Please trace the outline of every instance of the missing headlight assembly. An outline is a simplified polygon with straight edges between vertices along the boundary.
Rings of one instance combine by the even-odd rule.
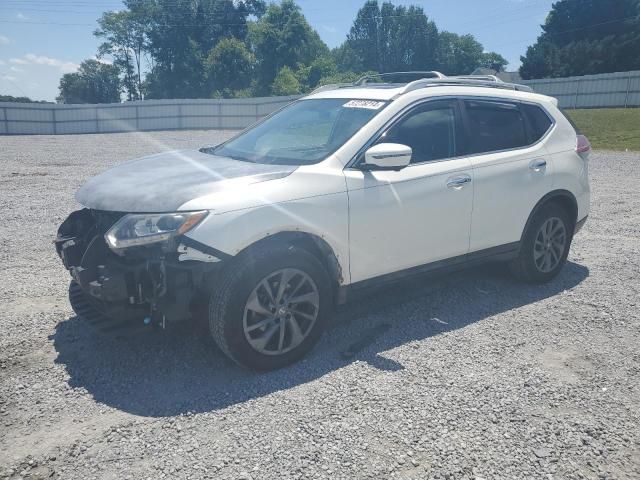
[[[207,216],[207,212],[189,212],[158,214],[130,214],[84,209],[72,213],[59,228],[55,243],[57,252],[72,277],[70,300],[75,312],[87,316],[88,307],[98,314],[93,317],[125,325],[157,324],[164,327],[167,323],[189,319],[199,305],[206,302],[204,286],[217,269],[221,259],[182,235]]]

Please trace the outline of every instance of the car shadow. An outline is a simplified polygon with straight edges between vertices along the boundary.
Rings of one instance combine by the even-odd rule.
[[[51,338],[58,355],[55,362],[64,366],[69,376],[69,386],[85,388],[98,402],[137,415],[153,417],[212,411],[304,384],[356,361],[366,362],[376,368],[392,372],[404,369],[400,363],[385,357],[381,353],[410,342],[425,341],[444,332],[462,328],[497,314],[548,298],[578,285],[590,274],[586,267],[569,262],[559,276],[547,285],[532,286],[514,282],[500,265],[487,265],[437,279],[411,279],[374,292],[340,308],[335,315],[332,324],[316,348],[303,361],[282,370],[260,374],[243,370],[225,357],[213,344],[206,333],[187,323],[164,331],[150,330],[138,335],[121,338],[101,335],[79,317],[73,317],[59,323]]]

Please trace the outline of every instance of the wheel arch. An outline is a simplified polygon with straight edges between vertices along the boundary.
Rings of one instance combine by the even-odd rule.
[[[301,231],[282,231],[277,233],[266,236],[252,243],[241,250],[237,255],[250,255],[252,251],[267,249],[274,246],[290,246],[303,249],[315,256],[322,264],[326,268],[336,293],[339,287],[345,283],[345,273],[338,257],[329,243],[321,237],[312,233]]]
[[[566,210],[573,222],[572,228],[577,224],[578,208],[577,198],[568,190],[559,189],[548,193],[540,199],[531,212],[528,218],[521,236],[521,242],[522,242],[531,223],[533,218],[541,208],[550,203],[556,203],[562,206]]]

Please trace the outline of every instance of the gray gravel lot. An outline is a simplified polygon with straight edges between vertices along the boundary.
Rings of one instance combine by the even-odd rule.
[[[157,478],[276,479],[310,478],[489,479],[640,478],[640,193],[640,154],[597,152],[591,162],[593,197],[591,218],[574,243],[570,261],[561,275],[549,285],[534,287],[514,283],[501,268],[484,267],[437,280],[400,285],[340,309],[330,330],[306,361],[284,370],[260,375],[243,371],[226,360],[206,338],[188,326],[126,338],[105,337],[74,316],[66,299],[68,277],[50,244],[57,226],[74,207],[73,192],[89,177],[123,160],[172,148],[186,148],[219,141],[229,132],[159,132],[140,134],[0,137],[0,423],[0,478],[131,479]]]

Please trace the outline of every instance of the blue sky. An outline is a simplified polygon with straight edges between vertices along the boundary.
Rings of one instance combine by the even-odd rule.
[[[61,74],[75,70],[80,62],[95,55],[98,42],[92,34],[96,27],[96,20],[104,10],[118,10],[123,7],[119,0],[0,0],[0,94],[27,96],[36,99],[53,100],[58,92],[57,88]],[[391,0],[395,4],[415,4],[423,7],[427,15],[436,22],[439,29],[460,33],[471,33],[489,50],[497,51],[509,60],[511,70],[520,65],[519,58],[540,33],[540,28],[554,0],[417,0],[409,1]],[[307,18],[330,48],[342,43],[359,8],[364,4],[364,0],[297,0]]]

